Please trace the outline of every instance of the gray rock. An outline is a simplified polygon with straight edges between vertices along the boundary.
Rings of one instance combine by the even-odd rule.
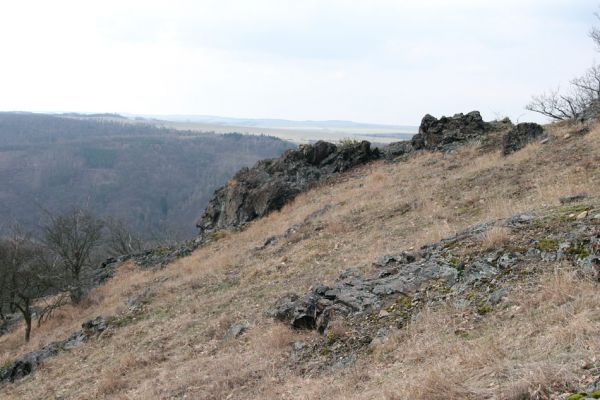
[[[474,111],[467,114],[457,114],[452,117],[441,117],[439,120],[428,114],[422,119],[418,133],[411,139],[412,147],[416,150],[449,151],[466,142],[483,137],[492,130],[492,126],[484,121],[478,111]]]
[[[386,159],[391,161],[403,156],[410,154],[414,151],[413,145],[411,141],[402,141],[398,142],[395,142],[385,146],[382,149],[383,154]]]
[[[234,339],[239,337],[249,329],[250,325],[248,322],[240,322],[242,323],[237,323],[232,325],[228,330],[225,335],[224,339]]]
[[[292,200],[300,193],[305,191],[318,182],[337,173],[342,172],[380,157],[379,150],[370,148],[370,143],[365,141],[358,143],[340,146],[320,141],[312,145],[303,145],[299,149],[286,151],[280,158],[260,161],[253,167],[240,170],[226,185],[217,190],[196,225],[199,229],[201,235],[215,230],[236,228],[279,209]]]
[[[516,228],[521,227],[528,224],[532,221],[535,220],[535,216],[527,214],[520,214],[514,216],[510,218],[505,221],[504,225],[508,227],[514,227]]]
[[[292,350],[295,352],[299,352],[306,348],[306,343],[298,341],[291,343]]]
[[[495,291],[490,295],[489,300],[488,300],[490,304],[494,306],[498,304],[508,295],[508,291],[504,288],[502,288]]]
[[[544,132],[543,128],[541,125],[534,123],[521,123],[517,125],[504,136],[503,141],[503,154],[508,155],[522,149],[529,143],[543,136]]]
[[[432,282],[442,282],[450,287],[458,281],[459,272],[453,268],[442,258],[431,258],[426,260],[407,262],[406,258],[400,257],[392,257],[384,260],[385,265],[374,276],[367,278],[363,276],[355,269],[344,271],[332,286],[318,285],[312,288],[308,294],[302,297],[287,295],[278,300],[268,314],[279,320],[289,323],[295,329],[316,329],[321,332],[325,331],[330,322],[339,317],[362,313],[371,313],[381,308],[385,298],[395,298],[415,293],[423,286]]]

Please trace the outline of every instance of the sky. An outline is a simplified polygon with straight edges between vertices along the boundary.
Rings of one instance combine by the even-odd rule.
[[[291,0],[171,0],[167,1],[92,0],[3,1],[0,14],[0,111],[41,111],[112,112],[139,114],[187,114],[253,118],[279,118],[299,120],[325,120],[338,119],[377,123],[417,125],[426,112],[436,116],[479,110],[488,119],[508,116],[515,121],[540,121],[540,117],[524,110],[532,95],[567,84],[600,57],[587,33],[598,21],[594,15],[600,2],[589,0]]]

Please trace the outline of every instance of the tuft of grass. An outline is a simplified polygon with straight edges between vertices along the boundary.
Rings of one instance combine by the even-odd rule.
[[[508,228],[502,227],[493,227],[482,234],[481,239],[482,245],[484,249],[488,250],[501,248],[507,244],[510,238],[509,234],[510,232]]]

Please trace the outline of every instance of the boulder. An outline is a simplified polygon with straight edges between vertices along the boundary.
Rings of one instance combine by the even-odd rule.
[[[414,149],[411,141],[402,141],[398,142],[394,142],[387,145],[382,148],[382,153],[383,151],[384,157],[388,160],[394,160],[398,158],[409,154],[414,151]]]
[[[517,125],[504,136],[503,141],[503,154],[508,155],[520,150],[526,146],[529,143],[540,138],[544,135],[544,131],[541,125],[534,123],[521,123]]]
[[[224,186],[217,190],[196,225],[199,229],[201,234],[222,229],[238,228],[253,220],[280,209],[302,192],[306,191],[313,185],[335,174],[346,171],[355,166],[369,162],[380,157],[379,150],[371,148],[370,143],[366,141],[337,146],[331,143],[320,141],[310,145],[304,145],[295,150],[288,150],[280,158],[260,161],[253,167],[242,169]]]
[[[411,139],[412,147],[416,150],[449,151],[454,149],[458,146],[474,139],[477,139],[485,135],[492,130],[491,124],[485,123],[478,111],[473,111],[465,115],[461,113],[457,114],[452,117],[442,117],[438,119],[428,114],[423,117],[418,133]]]

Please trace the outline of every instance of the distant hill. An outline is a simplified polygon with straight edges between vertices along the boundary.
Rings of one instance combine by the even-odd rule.
[[[348,128],[355,129],[390,129],[409,132],[415,131],[419,127],[404,125],[393,125],[357,122],[341,120],[305,120],[301,121],[282,119],[258,119],[195,115],[166,115],[164,116],[153,116],[153,118],[171,121],[186,122],[199,122],[220,125],[228,125],[271,128],[280,128],[284,127],[295,128],[331,128],[344,129]]]
[[[389,125],[338,120],[312,121],[297,121],[281,119],[250,119],[195,115],[126,115],[138,121],[142,121],[175,129],[213,131],[217,133],[228,132],[232,130],[252,134],[267,134],[298,143],[307,143],[319,140],[338,141],[344,139],[366,140],[383,143],[389,143],[394,141],[410,139],[418,130],[418,126],[402,125]]]
[[[88,204],[91,209],[103,216],[114,216],[125,220],[137,231],[150,238],[156,232],[168,232],[178,239],[195,233],[194,222],[199,210],[204,208],[215,189],[222,185],[241,167],[254,164],[257,160],[277,156],[294,145],[274,137],[233,134],[220,135],[163,128],[144,123],[130,121],[117,114],[75,114],[53,115],[25,113],[0,113],[0,234],[13,222],[19,222],[30,228],[37,225],[45,209],[56,212],[77,205]]]

